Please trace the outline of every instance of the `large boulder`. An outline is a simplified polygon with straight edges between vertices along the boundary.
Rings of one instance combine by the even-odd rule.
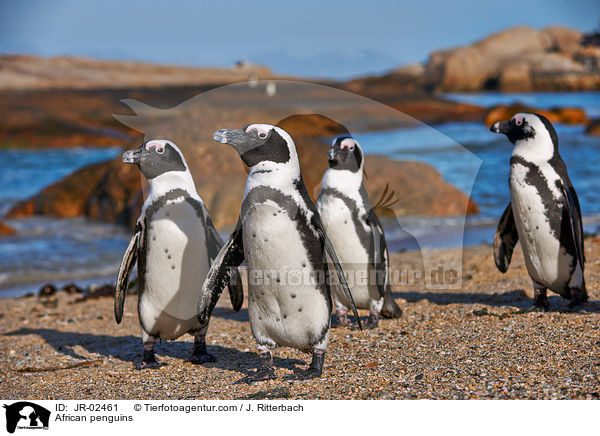
[[[582,41],[582,36],[581,32],[561,26],[550,26],[540,31],[542,38],[547,38],[546,43],[550,45],[546,48],[550,51],[572,54],[576,53],[580,49]]]
[[[125,224],[133,224],[142,203],[141,182],[139,171],[135,167],[122,164],[121,159],[117,158],[106,162],[91,165],[75,172],[61,180],[47,187],[36,195],[15,205],[7,214],[7,218],[20,218],[33,215],[47,215],[62,218],[85,216],[93,220],[107,222]]]
[[[589,54],[583,56],[583,36],[580,32],[570,29],[556,26],[538,30],[524,26],[518,26],[491,35],[468,46],[434,52],[430,56],[426,67],[424,81],[429,88],[447,92],[471,92],[492,89],[515,92],[520,91],[566,89],[597,89],[598,72],[589,71]]]

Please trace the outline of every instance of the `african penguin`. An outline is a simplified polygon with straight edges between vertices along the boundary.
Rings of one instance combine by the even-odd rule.
[[[138,271],[138,311],[143,343],[143,360],[141,367],[156,366],[154,344],[159,339],[175,339],[186,333],[192,334],[195,338],[191,361],[195,363],[215,362],[215,357],[207,352],[205,338],[209,322],[200,323],[197,317],[196,310],[201,288],[211,264],[224,244],[213,225],[205,205],[196,190],[192,177],[182,153],[172,141],[155,139],[142,144],[139,148],[125,152],[122,159],[124,163],[137,165],[149,182],[150,190],[137,221],[134,235],[129,244],[121,264],[117,280],[114,311],[117,323],[121,322],[129,275],[137,259]],[[239,275],[233,274],[229,288],[232,304],[237,311],[241,308],[243,296]]]
[[[535,293],[533,309],[548,310],[547,288],[570,300],[569,308],[573,308],[588,300],[584,277],[585,257],[581,213],[578,198],[569,178],[566,167],[559,153],[557,134],[550,122],[544,116],[536,114],[518,113],[508,121],[494,123],[491,127],[492,132],[505,134],[514,146],[510,162],[509,184],[511,199],[499,222],[494,241],[494,259],[499,270],[504,273],[508,269],[515,244],[520,240],[527,269],[532,280]]]
[[[320,377],[329,340],[331,301],[326,254],[331,258],[338,271],[338,277],[349,291],[334,250],[326,235],[315,207],[310,198],[302,178],[295,145],[289,134],[280,128],[265,124],[253,124],[241,129],[223,129],[215,132],[214,138],[217,142],[229,144],[237,151],[249,171],[237,226],[215,261],[204,284],[198,310],[201,322],[207,319],[228,277],[228,268],[238,265],[245,260],[248,272],[248,309],[251,328],[258,345],[260,363],[256,372],[240,380],[247,383],[275,378],[272,353],[277,346],[286,346],[312,353],[312,360],[308,368],[289,377],[295,379],[306,379]]]
[[[334,139],[328,154],[329,167],[324,174],[316,206],[326,231],[338,255],[345,272],[353,275],[352,295],[358,308],[370,309],[367,327],[372,328],[377,326],[380,314],[386,318],[400,317],[402,312],[393,299],[389,279],[389,255],[382,226],[369,201],[363,181],[364,155],[358,141],[350,136],[341,136]],[[338,286],[332,286],[332,292],[338,323],[342,325],[349,325],[347,313],[350,306],[348,300]]]

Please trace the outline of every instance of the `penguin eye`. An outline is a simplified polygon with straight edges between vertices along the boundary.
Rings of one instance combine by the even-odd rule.
[[[265,132],[260,132],[259,134],[258,132],[258,137],[262,139],[265,139],[267,137],[267,133]]]
[[[164,147],[160,146],[162,147],[156,147],[156,152],[159,154],[163,154],[165,150]]]
[[[517,118],[516,117],[515,122],[517,126],[521,126],[522,124],[522,120],[521,118]]]
[[[349,151],[354,151],[354,145],[352,145],[348,147]]]

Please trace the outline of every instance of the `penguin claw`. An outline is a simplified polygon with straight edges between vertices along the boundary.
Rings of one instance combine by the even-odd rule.
[[[217,358],[213,355],[209,353],[201,353],[197,354],[192,354],[189,360],[192,364],[195,364],[200,365],[205,363],[209,363],[216,362]]]
[[[143,361],[139,363],[136,367],[136,368],[140,370],[149,369],[155,369],[159,367],[160,367],[160,365],[158,361],[154,360],[155,361]]]
[[[547,305],[534,305],[527,309],[527,312],[533,313],[536,312],[540,313],[544,313],[549,311],[549,304],[545,304]]]
[[[285,381],[294,381],[307,380],[321,377],[323,371],[313,367],[309,367],[308,369],[296,372],[293,374],[289,375],[284,378]]]
[[[136,368],[141,370],[144,369],[154,369],[159,367],[160,365],[156,359],[154,349],[149,350],[143,349],[143,357],[141,362],[135,366]]]
[[[256,372],[252,374],[242,378],[236,381],[235,384],[252,384],[252,383],[276,379],[275,372],[273,368],[260,368]]]

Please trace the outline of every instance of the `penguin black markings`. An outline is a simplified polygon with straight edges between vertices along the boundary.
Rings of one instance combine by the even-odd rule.
[[[301,379],[320,377],[329,340],[331,297],[327,277],[329,270],[326,255],[331,258],[340,279],[349,293],[337,256],[326,235],[315,207],[309,197],[300,173],[299,161],[293,140],[285,131],[272,125],[254,124],[242,129],[226,129],[215,131],[215,141],[231,145],[250,169],[244,193],[238,225],[215,260],[204,284],[198,306],[199,318],[201,322],[208,318],[228,277],[230,269],[245,260],[248,271],[248,308],[251,328],[258,345],[260,363],[256,372],[239,381],[248,383],[275,378],[272,353],[277,346],[286,346],[312,353],[312,360],[307,370],[298,372],[290,378]]]
[[[526,266],[535,290],[534,305],[532,309],[547,310],[549,306],[547,299],[547,288],[570,300],[569,308],[573,309],[588,299],[584,276],[585,261],[582,220],[579,202],[558,149],[558,135],[551,124],[543,115],[518,113],[508,121],[494,123],[490,130],[496,133],[504,133],[514,145],[510,163],[509,185],[511,200],[500,220],[494,242],[494,259],[499,270],[504,273],[508,269],[514,247],[520,239]]]
[[[158,339],[175,339],[188,332],[196,337],[191,359],[193,363],[215,362],[215,357],[207,352],[205,338],[208,327],[208,320],[200,325],[195,311],[201,288],[211,263],[216,257],[223,244],[197,191],[182,154],[174,143],[164,140],[152,140],[141,145],[138,149],[124,152],[123,162],[138,165],[142,173],[149,180],[150,191],[136,224],[135,233],[127,249],[119,270],[115,295],[115,316],[117,323],[121,323],[129,275],[136,261],[138,265],[138,311],[144,350],[141,368],[157,365],[153,346]],[[238,271],[228,282],[232,304],[237,312],[242,306],[243,294]]]
[[[328,156],[330,168],[324,174],[316,206],[326,230],[334,246],[346,273],[351,272],[355,277],[353,293],[358,308],[371,309],[367,325],[371,328],[377,327],[380,314],[387,318],[400,317],[402,312],[393,299],[389,279],[389,256],[382,226],[369,201],[363,182],[364,157],[359,142],[350,136],[341,136],[333,140]],[[344,325],[350,324],[346,313],[350,304],[338,287],[334,286],[332,290],[338,324]]]

